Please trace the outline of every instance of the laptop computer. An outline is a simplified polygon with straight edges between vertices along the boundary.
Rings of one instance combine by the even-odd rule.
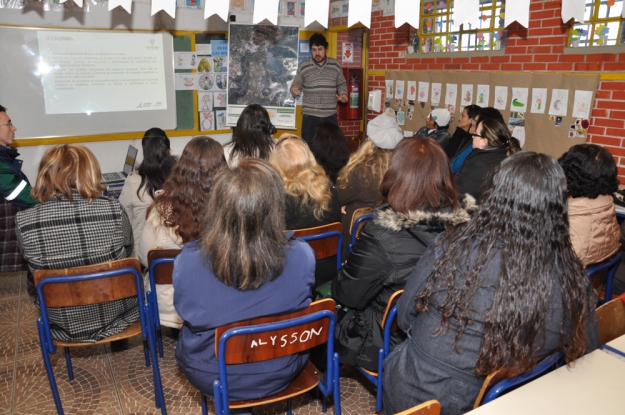
[[[129,145],[124,164],[122,172],[103,173],[101,182],[106,184],[125,181],[126,177],[133,171],[135,164],[138,151],[133,145]]]

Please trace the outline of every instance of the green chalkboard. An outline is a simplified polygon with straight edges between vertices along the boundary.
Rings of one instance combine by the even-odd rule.
[[[194,129],[194,118],[195,114],[194,97],[194,91],[184,90],[176,90],[176,97],[177,123],[177,130],[187,130]],[[188,52],[192,51],[192,45],[191,36],[174,36],[173,41],[173,45],[174,51]],[[175,73],[189,73],[193,71],[190,69],[176,69]]]

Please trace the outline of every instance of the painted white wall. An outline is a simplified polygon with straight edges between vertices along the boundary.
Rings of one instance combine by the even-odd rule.
[[[141,143],[141,136],[136,139],[127,140],[80,143],[91,150],[97,158],[103,173],[121,171],[123,167],[125,158],[129,145],[135,146],[139,151],[137,158],[137,167],[143,159]],[[26,146],[17,148],[20,154],[19,159],[23,160],[22,171],[26,174],[32,186],[34,185],[41,160],[46,150],[53,146],[47,145],[39,146]],[[194,136],[184,136],[182,137],[170,137],[171,149],[173,154],[180,156],[186,145]],[[208,134],[222,145],[230,143],[232,134],[229,133],[225,134]]]

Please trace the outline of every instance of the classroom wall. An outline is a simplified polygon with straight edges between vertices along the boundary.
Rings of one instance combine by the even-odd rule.
[[[399,70],[497,71],[600,73],[616,73],[625,74],[625,47],[564,48],[567,43],[568,25],[563,24],[560,16],[562,0],[531,0],[529,28],[524,28],[515,22],[508,29],[508,39],[504,55],[499,55],[476,52],[475,55],[466,53],[459,57],[453,53],[426,54],[419,58],[405,57],[409,39],[409,26],[405,24],[399,28],[394,28],[394,16],[383,17],[382,12],[373,12],[369,40],[369,71]],[[617,162],[621,182],[625,184],[625,80],[600,80],[591,115],[588,142],[603,145],[611,152]],[[369,89],[385,90],[384,75],[370,75],[369,80]],[[369,111],[368,118],[372,118],[378,114]]]
[[[342,64],[342,67],[354,67],[358,68],[362,67],[362,55],[363,37],[362,30],[354,30],[352,31],[341,32],[337,33],[337,56],[340,61],[343,51],[343,42],[350,42],[354,44],[354,63]],[[357,137],[360,131],[361,120],[340,120],[339,118],[338,123],[346,137]],[[361,90],[361,94],[365,93]]]

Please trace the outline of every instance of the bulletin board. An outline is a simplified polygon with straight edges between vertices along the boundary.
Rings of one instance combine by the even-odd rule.
[[[405,135],[412,135],[425,125],[426,118],[433,108],[448,108],[453,115],[449,129],[450,135],[454,132],[463,109],[470,103],[485,107],[498,107],[514,136],[521,140],[523,149],[545,153],[558,158],[573,145],[586,143],[591,111],[600,75],[543,74],[539,73],[516,73],[408,71],[386,71],[386,106],[392,108]],[[454,100],[449,100],[449,92],[453,92],[453,85],[458,85]],[[528,92],[524,99],[524,91]]]

